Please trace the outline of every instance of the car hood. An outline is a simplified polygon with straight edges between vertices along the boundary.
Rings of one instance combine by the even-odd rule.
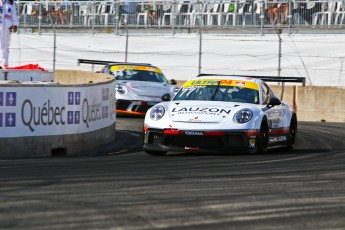
[[[147,97],[156,97],[160,98],[163,94],[168,93],[170,93],[170,85],[165,83],[150,82],[140,81],[117,81],[117,84],[126,86],[126,87],[130,93],[140,96]]]
[[[197,101],[170,101],[168,111],[169,111],[170,119],[175,122],[179,122],[202,123],[216,123],[220,122],[225,119],[229,119],[233,115],[230,115],[233,108],[239,106],[235,103],[223,102],[198,101]]]

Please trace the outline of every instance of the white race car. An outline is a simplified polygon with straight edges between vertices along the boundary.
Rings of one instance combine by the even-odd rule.
[[[161,98],[165,101],[154,106],[147,112],[144,123],[144,151],[149,154],[156,155],[164,155],[169,151],[187,152],[194,151],[211,153],[216,152],[244,152],[265,153],[269,148],[284,147],[288,150],[292,150],[294,146],[297,132],[297,119],[296,114],[292,107],[278,99],[268,85],[260,78],[219,75],[200,75],[185,83],[171,101],[169,95],[165,95]]]
[[[105,65],[100,72],[110,74],[116,78],[116,114],[135,115],[144,116],[148,109],[154,105],[162,101],[161,96],[167,93],[173,96],[179,88],[176,86],[176,82],[173,78],[168,82],[161,70],[157,67],[150,64],[140,63],[116,62],[95,60],[79,59],[78,63],[96,64]]]
[[[159,68],[148,64],[115,63],[107,65],[103,72],[113,75],[116,79],[116,112],[119,114],[140,115],[144,116],[148,109],[154,105],[162,101],[161,96],[167,93],[173,96],[179,88],[176,85],[176,81],[172,80],[169,83]]]

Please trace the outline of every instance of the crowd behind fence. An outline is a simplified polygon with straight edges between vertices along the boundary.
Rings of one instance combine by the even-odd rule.
[[[207,28],[256,28],[271,27],[275,23],[278,27],[287,28],[341,28],[345,26],[345,0],[340,1],[324,0],[236,0],[213,0],[208,1],[202,0],[181,1],[173,0],[156,0],[147,1],[124,0],[120,1],[17,1],[21,27],[42,28],[52,27],[65,28],[171,28],[194,28],[198,27]]]

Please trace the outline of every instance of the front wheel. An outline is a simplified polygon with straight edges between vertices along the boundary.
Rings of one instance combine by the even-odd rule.
[[[166,151],[156,151],[148,150],[144,150],[145,152],[146,153],[150,155],[159,156],[164,156],[166,153]]]
[[[269,131],[268,125],[266,121],[264,119],[261,124],[259,134],[256,139],[256,153],[264,153],[267,151],[269,139],[268,135]]]

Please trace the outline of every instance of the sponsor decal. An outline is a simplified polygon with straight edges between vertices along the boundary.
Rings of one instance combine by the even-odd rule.
[[[255,149],[255,145],[256,139],[249,139],[249,149]]]
[[[204,134],[204,132],[200,131],[184,131],[185,136],[186,135],[193,136],[203,136]]]
[[[230,114],[231,110],[230,109],[226,109],[214,107],[178,107],[172,109],[171,113],[182,114],[200,114],[217,115],[226,114]]]
[[[84,123],[87,128],[89,129],[90,123],[106,118],[114,113],[109,111],[109,106],[102,106],[102,102],[97,102],[95,97],[92,102],[85,98],[82,103],[81,110],[67,110],[65,106],[57,106],[53,105],[49,99],[41,105],[38,106],[33,104],[32,100],[26,99],[21,106],[21,119],[23,124],[30,129],[31,133],[35,131],[35,127],[42,126],[50,126],[54,125],[58,126],[68,124],[77,124]],[[80,105],[80,92],[68,92],[68,105]],[[114,101],[110,100],[112,102]]]
[[[269,140],[270,143],[283,142],[287,140],[286,136],[276,136],[274,137],[270,137]]]
[[[189,118],[189,122],[201,122],[202,120],[198,118],[200,117],[195,117],[190,119]]]
[[[35,131],[34,127],[37,126],[44,125],[42,126],[58,125],[62,125],[66,124],[65,116],[65,112],[66,108],[64,106],[60,107],[51,105],[50,99],[41,106],[34,106],[31,100],[27,99],[23,102],[21,109],[21,115],[22,123],[27,127],[33,132]]]
[[[235,84],[236,85],[244,87],[246,84],[246,82],[244,81],[238,82],[240,81],[236,81]]]

